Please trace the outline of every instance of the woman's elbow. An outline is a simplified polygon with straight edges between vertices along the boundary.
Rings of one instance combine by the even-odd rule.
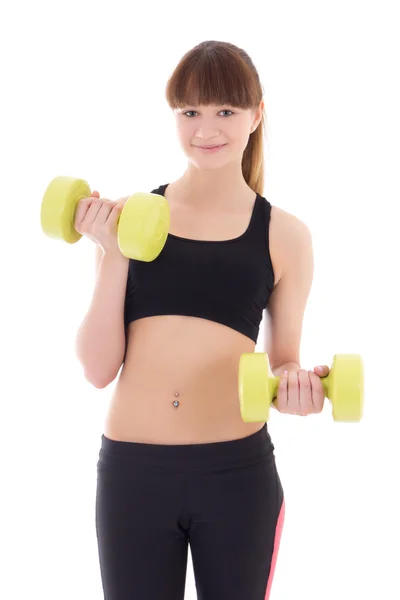
[[[97,389],[103,389],[109,386],[116,378],[119,372],[120,368],[111,372],[107,374],[101,373],[94,373],[84,372],[84,376],[87,381]]]

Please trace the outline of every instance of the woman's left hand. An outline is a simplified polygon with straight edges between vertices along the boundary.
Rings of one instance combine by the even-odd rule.
[[[307,371],[301,368],[298,372],[294,371],[289,371],[286,375],[282,373],[280,378],[277,396],[273,401],[274,406],[279,412],[284,413],[305,416],[322,412],[325,394],[320,378],[327,376],[330,370],[328,366],[322,366],[322,371],[319,371],[320,367],[315,367],[313,371]]]

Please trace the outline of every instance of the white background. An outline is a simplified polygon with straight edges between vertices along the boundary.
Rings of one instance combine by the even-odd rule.
[[[175,135],[173,118],[164,98],[166,81],[185,52],[206,39],[229,41],[244,48],[255,62],[263,85],[268,122],[265,198],[305,221],[312,231],[315,257],[314,280],[304,319],[300,364],[306,369],[331,362],[335,353],[360,353],[365,367],[365,412],[361,424],[333,423],[328,400],[322,414],[304,418],[272,412],[269,427],[286,496],[286,517],[270,600],[313,599],[399,598],[399,362],[399,174],[400,104],[398,58],[400,49],[395,1],[280,1],[242,3],[182,2],[19,1],[5,1],[0,8],[0,125],[2,230],[1,235],[1,299],[0,596],[9,600],[25,598],[91,600],[102,598],[94,520],[97,458],[106,411],[114,384],[99,391],[86,382],[73,350],[76,332],[89,305],[94,283],[94,244],[85,238],[73,246],[44,237],[40,227],[40,204],[47,185],[57,174],[83,178],[104,197],[115,199],[139,191],[149,191],[182,175],[187,163]],[[190,552],[185,598],[196,598]],[[264,351],[262,332],[255,351]]]

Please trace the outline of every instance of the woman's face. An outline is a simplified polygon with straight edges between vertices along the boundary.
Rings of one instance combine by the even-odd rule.
[[[181,146],[189,161],[201,168],[203,166],[208,168],[219,167],[233,161],[241,164],[244,150],[246,149],[250,135],[255,129],[262,117],[263,102],[259,110],[245,109],[239,109],[228,105],[214,106],[202,106],[188,105],[183,108],[174,110],[178,138]],[[223,146],[216,151],[205,151],[200,147],[219,145]]]

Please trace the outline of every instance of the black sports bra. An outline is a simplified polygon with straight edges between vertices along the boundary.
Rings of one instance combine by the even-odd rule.
[[[247,336],[256,343],[263,311],[266,307],[274,285],[274,273],[269,248],[269,229],[271,205],[263,196],[256,194],[251,220],[245,232],[237,238],[219,241],[195,240],[168,234],[167,241],[160,255],[152,263],[130,259],[126,292],[124,318],[126,328],[130,322],[141,318],[158,315],[180,315],[198,317],[220,323]],[[165,184],[151,191],[163,196],[169,184]]]

